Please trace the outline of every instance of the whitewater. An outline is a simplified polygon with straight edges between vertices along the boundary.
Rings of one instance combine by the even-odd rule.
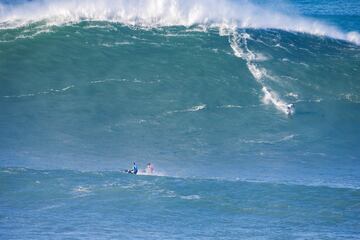
[[[360,2],[353,0],[308,1],[230,0],[219,1],[211,0],[103,0],[53,0],[17,1],[0,0],[0,239],[294,239],[360,239],[360,213]],[[150,161],[155,168],[155,174],[128,175],[123,170],[131,168],[133,162],[137,163],[141,174]]]

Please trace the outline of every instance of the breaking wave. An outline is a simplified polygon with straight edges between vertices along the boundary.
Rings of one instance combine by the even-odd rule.
[[[326,36],[351,42],[356,44],[360,44],[360,33],[353,31],[349,32],[345,32],[335,27],[314,19],[303,17],[294,13],[290,14],[276,9],[270,6],[264,6],[247,1],[235,1],[227,0],[223,1],[209,0],[135,0],[131,1],[121,0],[85,0],[81,1],[77,0],[67,0],[63,1],[55,0],[46,0],[42,1],[37,1],[25,2],[15,5],[0,4],[0,28],[14,28],[26,25],[31,23],[44,21],[49,25],[57,25],[61,24],[74,23],[85,20],[96,21],[105,21],[116,22],[128,25],[136,25],[146,27],[171,26],[185,26],[202,25],[206,27],[273,29],[305,33],[322,36]]]

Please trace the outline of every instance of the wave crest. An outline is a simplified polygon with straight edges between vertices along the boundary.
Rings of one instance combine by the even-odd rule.
[[[10,5],[0,4],[0,28],[14,28],[35,22],[44,21],[48,24],[55,25],[74,22],[78,22],[84,20],[117,22],[128,25],[138,25],[147,27],[168,26],[181,26],[204,25],[210,27],[218,27],[222,26],[244,28],[267,28],[306,33],[315,35],[326,36],[351,42],[360,45],[360,34],[356,32],[351,32],[347,33],[319,21],[307,18],[297,15],[286,14],[268,6],[257,5],[245,0],[240,1],[192,0],[131,0],[133,1],[119,0],[45,0],[41,1],[34,1],[16,5]]]

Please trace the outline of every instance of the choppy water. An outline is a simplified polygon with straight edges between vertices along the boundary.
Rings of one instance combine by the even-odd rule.
[[[0,221],[0,237],[7,239],[52,239],[56,238],[93,239],[135,238],[148,239],[239,239],[344,239],[359,239],[360,137],[360,9],[358,1],[294,1],[290,2],[248,1],[108,1],[1,1],[0,8]],[[147,162],[152,162],[160,176],[129,176],[118,171],[131,166],[133,160],[143,169]],[[287,114],[287,104],[293,104],[292,115]]]
[[[20,239],[24,238],[39,239],[62,239],[66,238],[77,239],[205,239],[316,239],[358,239],[360,214],[359,204],[360,190],[344,188],[334,188],[315,186],[302,186],[266,183],[199,179],[144,176],[136,176],[112,172],[83,172],[59,170],[43,171],[3,168],[0,174],[2,189],[0,204],[2,211],[0,230],[3,239]]]

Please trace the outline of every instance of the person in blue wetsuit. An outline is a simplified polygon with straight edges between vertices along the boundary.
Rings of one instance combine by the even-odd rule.
[[[137,174],[138,170],[136,163],[134,161],[133,166],[132,173],[135,174]]]
[[[133,164],[133,168],[129,170],[126,170],[127,173],[135,174],[135,176],[138,172],[138,168],[135,162]]]

